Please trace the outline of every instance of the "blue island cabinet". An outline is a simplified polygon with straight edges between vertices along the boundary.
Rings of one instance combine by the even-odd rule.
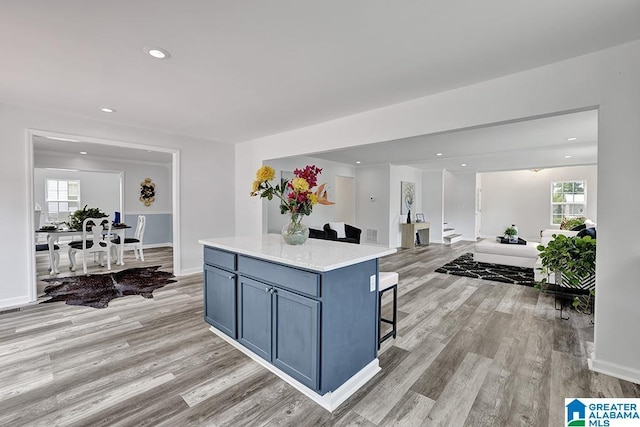
[[[284,289],[241,276],[238,305],[239,323],[239,331],[238,338],[241,343],[311,389],[318,390],[319,365],[317,361],[318,354],[320,321],[319,314],[320,302],[288,291]]]
[[[233,252],[205,246],[205,319],[209,324],[233,338],[241,345],[302,384],[320,395],[334,391],[374,361],[377,368],[377,311],[376,282],[378,271],[378,258],[371,259],[327,271],[315,271]]]
[[[204,281],[204,295],[205,305],[204,309],[205,319],[209,324],[215,327],[233,338],[237,338],[237,276],[235,272],[235,256],[225,258],[220,256],[220,251],[215,252],[209,248],[205,248]]]

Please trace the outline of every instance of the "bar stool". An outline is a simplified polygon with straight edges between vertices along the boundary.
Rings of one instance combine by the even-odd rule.
[[[378,292],[379,300],[379,310],[378,312],[379,322],[384,322],[392,325],[392,330],[381,337],[381,324],[379,323],[379,335],[378,350],[381,344],[390,337],[396,338],[397,330],[397,287],[399,280],[399,274],[396,272],[379,272],[379,288]],[[393,290],[393,315],[392,319],[386,319],[382,317],[382,301],[384,293],[390,290]]]

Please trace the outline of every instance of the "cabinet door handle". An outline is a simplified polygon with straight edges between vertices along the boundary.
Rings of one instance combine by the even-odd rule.
[[[272,294],[277,293],[276,289],[272,288],[270,292]]]
[[[235,276],[232,275],[228,276],[228,280],[232,280],[234,277]]]
[[[265,288],[265,292],[270,292],[270,288],[266,287],[268,288]]]

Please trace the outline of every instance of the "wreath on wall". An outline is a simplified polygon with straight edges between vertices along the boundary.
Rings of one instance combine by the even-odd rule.
[[[150,178],[146,178],[140,185],[141,186],[140,191],[140,196],[139,200],[144,203],[145,206],[150,206],[155,200],[155,185]]]

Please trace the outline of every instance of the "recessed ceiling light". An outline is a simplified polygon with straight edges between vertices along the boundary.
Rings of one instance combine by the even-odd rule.
[[[155,47],[145,47],[143,50],[149,55],[157,59],[168,59],[172,56],[170,54],[167,50]]]
[[[571,137],[566,140],[571,141],[577,140],[577,138],[575,137]]]
[[[45,138],[53,140],[65,141],[70,142],[79,142],[78,140],[65,138],[60,137],[46,136]]]
[[[436,156],[441,156],[444,154],[440,153],[436,153]]]
[[[80,154],[85,155],[88,153],[85,151],[81,151]]]
[[[117,110],[115,110],[111,108],[104,107],[104,108],[99,109],[103,112],[108,113],[113,113]]]
[[[567,159],[571,158],[573,156],[571,155],[565,155],[564,158]]]
[[[361,164],[361,161],[356,161],[356,164]]]
[[[468,165],[466,163],[462,163],[461,165],[462,167],[466,167]]]

